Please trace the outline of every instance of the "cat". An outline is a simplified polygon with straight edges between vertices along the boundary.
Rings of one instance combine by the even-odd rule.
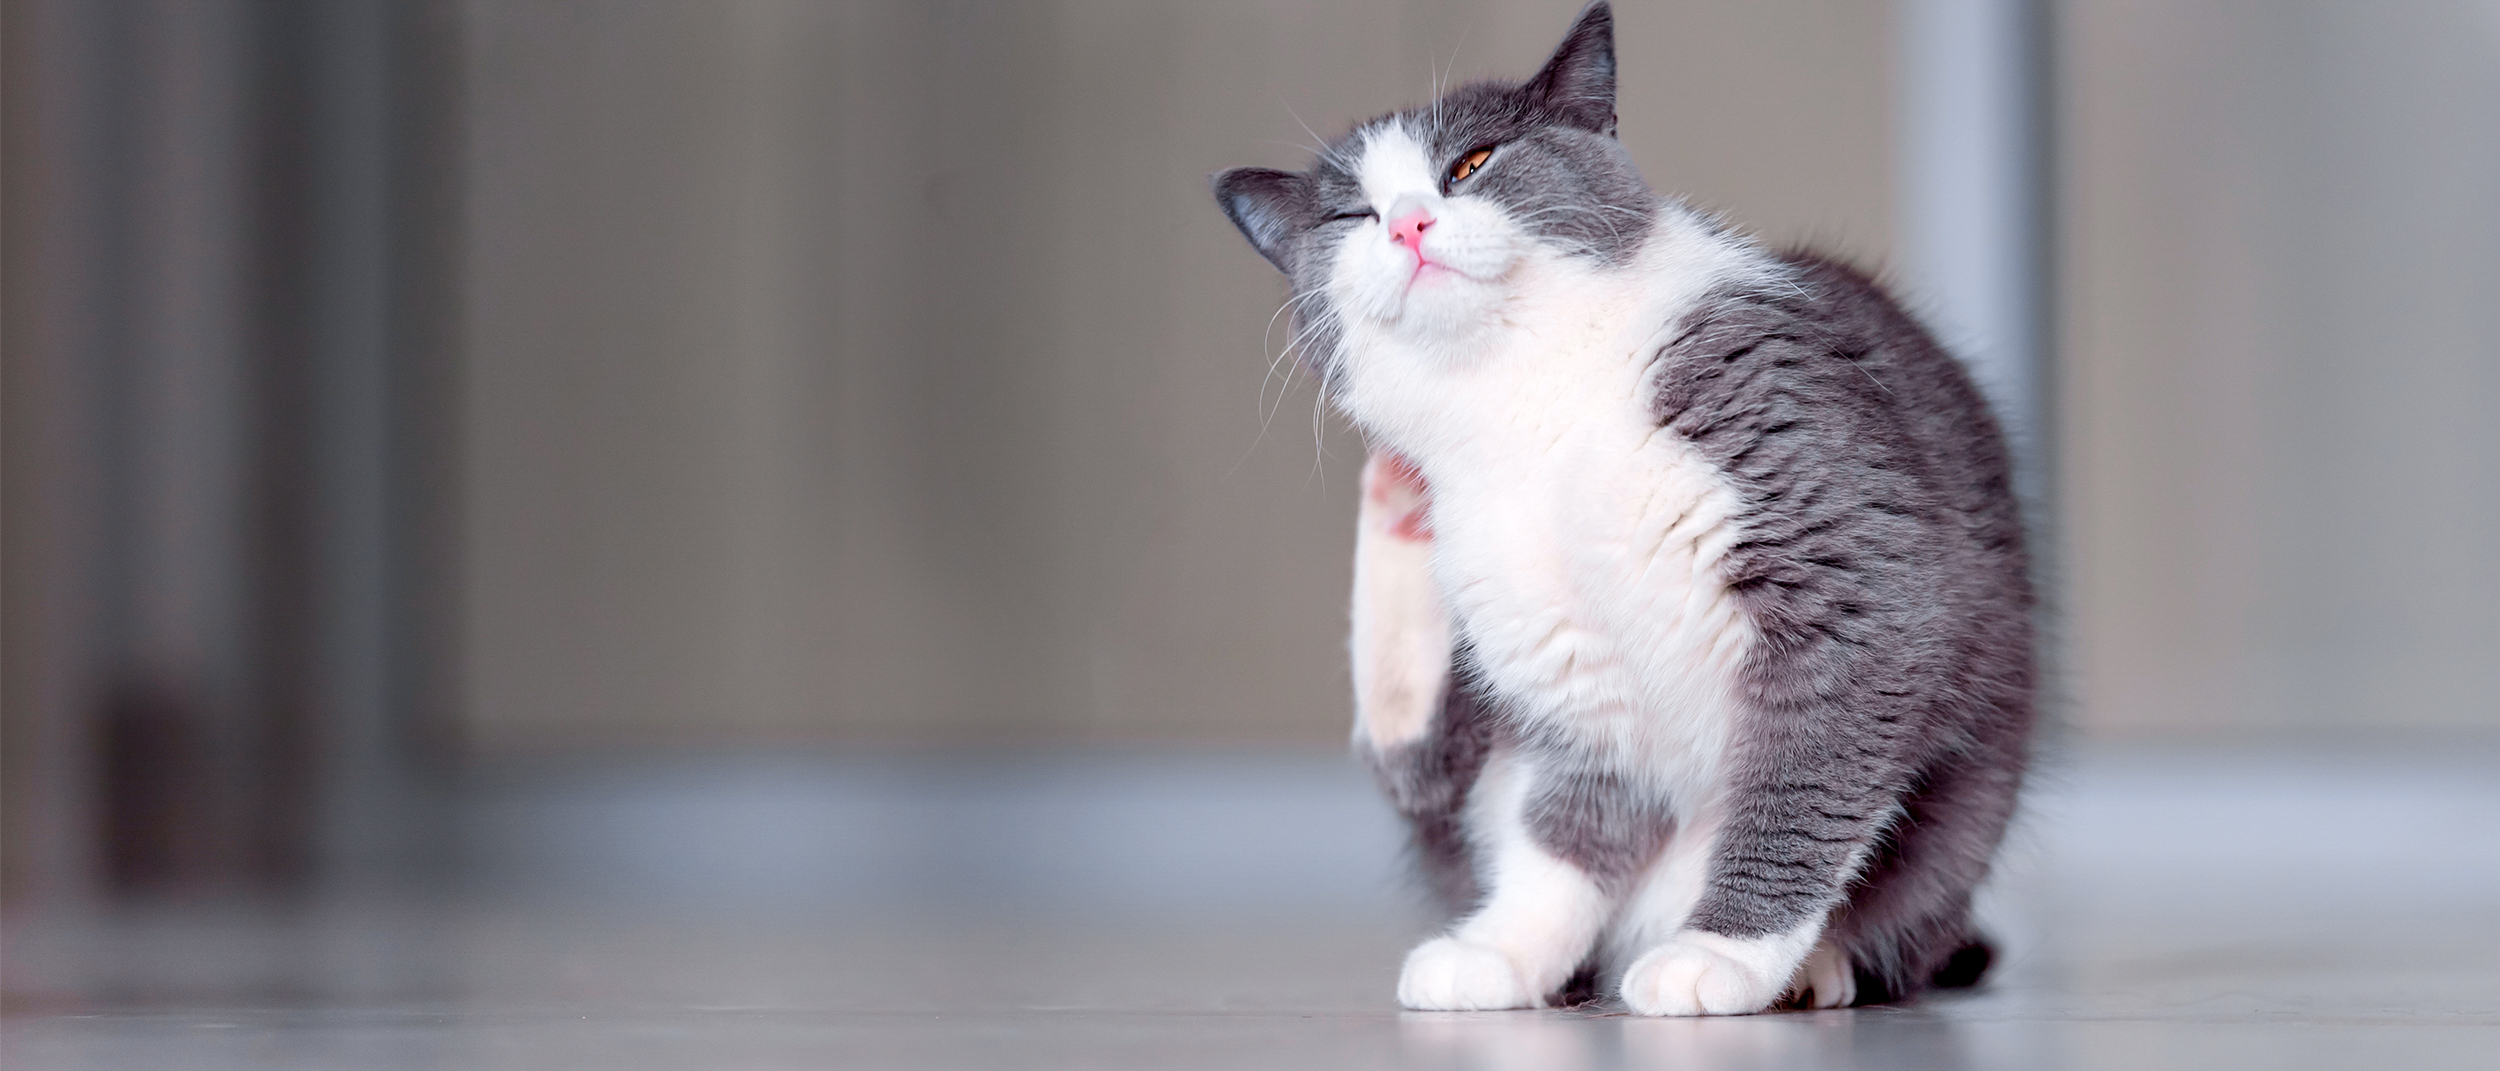
[[[1970,903],[2017,803],[2034,717],[2033,593],[2005,438],[1963,368],[1864,273],[1808,252],[1775,252],[1646,185],[1616,135],[1613,14],[1603,0],[1584,8],[1545,67],[1524,83],[1481,82],[1355,126],[1301,172],[1239,167],[1212,180],[1219,206],[1288,281],[1298,356],[1366,439],[1352,609],[1357,748],[1410,825],[1424,872],[1458,920],[1406,956],[1396,997],[1413,1009],[1528,1009],[1610,994],[1641,1015],[1698,1015],[1874,1003],[1979,980],[1992,954],[1973,926]]]

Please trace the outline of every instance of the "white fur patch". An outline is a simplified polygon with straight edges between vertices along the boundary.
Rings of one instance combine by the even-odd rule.
[[[1376,208],[1384,209],[1404,196],[1438,196],[1437,172],[1422,142],[1400,124],[1390,123],[1374,130],[1366,140],[1356,167],[1356,178],[1366,197]]]
[[[1607,935],[1608,958],[1618,966],[1676,935],[1703,897],[1724,814],[1720,807],[1713,805],[1679,818],[1665,847],[1625,898]]]

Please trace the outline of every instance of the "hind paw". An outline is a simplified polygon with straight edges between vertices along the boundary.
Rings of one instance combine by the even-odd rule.
[[[1854,1003],[1856,996],[1856,978],[1849,957],[1830,941],[1826,940],[1817,944],[1790,984],[1786,998],[1797,1007],[1817,1009],[1849,1007]]]

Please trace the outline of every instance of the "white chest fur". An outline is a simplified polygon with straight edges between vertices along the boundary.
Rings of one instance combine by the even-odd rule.
[[[1562,258],[1523,262],[1496,322],[1467,337],[1419,344],[1388,330],[1351,329],[1342,404],[1367,429],[1414,460],[1433,489],[1434,573],[1485,680],[1513,712],[1580,738],[1683,803],[1712,784],[1729,736],[1736,676],[1755,632],[1720,579],[1719,562],[1735,540],[1739,498],[1718,472],[1653,417],[1650,361],[1666,328],[1719,277],[1734,251],[1702,238],[1674,258],[1656,246],[1636,264],[1611,272]]]

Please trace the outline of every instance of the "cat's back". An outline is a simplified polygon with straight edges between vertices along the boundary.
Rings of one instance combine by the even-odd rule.
[[[1844,263],[1809,252],[1793,252],[1782,258],[1798,270],[1800,282],[1819,297],[1820,314],[1838,339],[1859,350],[1858,364],[1882,385],[1885,405],[1915,444],[1929,477],[1946,496],[1946,506],[1969,524],[1972,537],[1984,548],[2020,558],[2022,533],[2019,503],[2012,481],[2012,461],[2001,426],[1964,364],[1948,352],[1868,275]]]
[[[1727,561],[1726,580],[1776,649],[1800,654],[1781,673],[1752,682],[1768,701],[1842,677],[1881,677],[1928,684],[1936,697],[1975,700],[1976,708],[2028,711],[2030,680],[2030,594],[2019,504],[2004,435],[1967,371],[1870,278],[1853,268],[1808,252],[1781,257],[1790,274],[1782,283],[1728,287],[1693,307],[1660,355],[1658,418],[1722,471],[1744,499],[1744,540]]]

